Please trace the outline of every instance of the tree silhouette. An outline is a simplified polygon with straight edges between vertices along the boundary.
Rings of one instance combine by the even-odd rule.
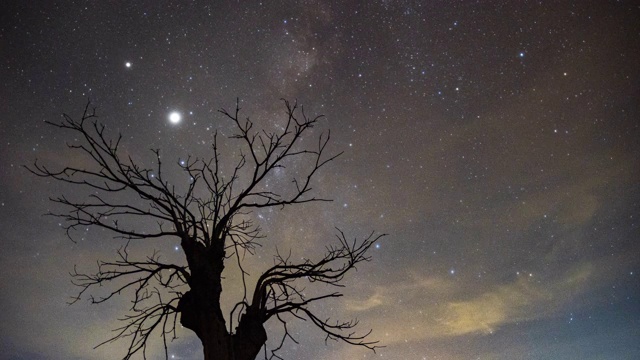
[[[276,132],[256,131],[250,119],[240,120],[238,101],[234,111],[218,110],[233,123],[234,133],[228,138],[243,149],[226,172],[218,149],[217,132],[213,138],[211,158],[189,158],[178,163],[177,171],[186,173],[190,180],[182,191],[166,179],[159,149],[152,150],[156,160],[153,168],[139,165],[120,148],[122,133],[113,139],[107,135],[105,126],[98,121],[93,107],[88,102],[79,121],[65,114],[62,122],[49,124],[70,132],[77,138],[66,147],[84,156],[83,166],[69,166],[54,170],[36,161],[28,169],[34,174],[86,189],[88,194],[82,198],[62,196],[50,199],[67,210],[52,215],[63,218],[67,235],[73,240],[73,231],[90,227],[105,229],[126,240],[127,244],[119,249],[115,261],[99,261],[97,272],[86,274],[73,270],[73,283],[81,288],[72,303],[86,297],[98,305],[121,294],[132,294],[132,305],[114,336],[99,345],[126,338],[129,344],[124,360],[139,352],[146,358],[148,341],[153,333],[161,333],[167,358],[167,340],[175,339],[177,322],[194,332],[202,342],[205,360],[254,359],[264,347],[264,358],[281,358],[278,353],[287,338],[296,341],[288,331],[287,322],[293,319],[309,320],[329,338],[375,350],[378,342],[366,339],[370,332],[361,335],[353,332],[358,320],[338,321],[317,315],[309,305],[318,301],[343,296],[338,290],[311,296],[304,289],[303,284],[318,283],[341,287],[344,276],[358,264],[370,260],[367,251],[382,235],[371,234],[362,240],[350,240],[338,229],[334,245],[328,245],[324,254],[313,260],[311,256],[295,263],[290,256],[275,253],[273,265],[261,274],[250,289],[247,280],[248,271],[243,265],[244,255],[254,253],[264,235],[250,217],[253,210],[265,208],[279,208],[329,200],[312,196],[312,180],[319,170],[341,154],[325,155],[330,133],[319,135],[317,145],[304,148],[303,134],[313,127],[321,116],[307,117],[303,108],[284,100],[286,118]],[[157,251],[140,261],[129,253],[129,243],[167,237],[178,238],[187,263],[164,263]],[[235,304],[226,321],[221,306],[222,280],[227,260],[237,263],[245,295]],[[266,185],[271,175],[294,161],[309,164],[305,171],[299,171],[291,182],[276,191]],[[264,324],[271,319],[280,323],[283,329],[281,338],[274,349],[266,350],[267,333]],[[92,295],[96,287],[107,287],[108,292],[100,296]]]

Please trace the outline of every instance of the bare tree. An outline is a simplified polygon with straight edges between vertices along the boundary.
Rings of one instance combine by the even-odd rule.
[[[136,260],[125,245],[118,251],[116,260],[99,262],[97,272],[86,274],[73,270],[73,282],[81,288],[73,303],[86,296],[94,303],[102,303],[122,294],[132,294],[132,305],[115,335],[98,346],[126,338],[129,344],[124,360],[139,352],[146,358],[149,337],[154,333],[161,333],[167,357],[167,341],[175,338],[178,317],[181,325],[195,332],[202,342],[205,360],[255,359],[264,347],[264,358],[280,358],[278,353],[287,338],[296,341],[288,331],[287,322],[296,319],[308,320],[322,331],[327,338],[375,350],[378,342],[366,339],[369,333],[359,334],[353,331],[358,321],[336,321],[316,314],[310,305],[318,301],[343,296],[338,290],[310,297],[302,285],[309,283],[323,283],[339,288],[345,275],[359,264],[370,260],[366,252],[382,235],[371,234],[362,240],[349,240],[339,229],[335,240],[318,259],[304,258],[299,262],[277,253],[272,266],[262,273],[251,289],[247,283],[248,270],[243,267],[244,256],[255,252],[263,233],[251,220],[252,211],[263,208],[279,208],[312,202],[329,201],[312,195],[312,180],[319,170],[339,156],[325,154],[330,135],[319,135],[317,145],[305,147],[301,137],[317,123],[320,117],[308,117],[301,106],[284,101],[286,112],[282,125],[276,132],[256,131],[248,118],[240,120],[238,102],[234,111],[219,110],[233,125],[235,131],[228,141],[235,141],[243,150],[225,175],[218,147],[217,132],[213,138],[211,158],[192,158],[179,162],[176,169],[189,175],[190,181],[181,192],[166,179],[159,150],[152,150],[155,156],[154,167],[142,167],[120,149],[122,134],[111,139],[88,102],[79,121],[65,114],[61,123],[48,123],[69,132],[78,138],[67,147],[88,159],[90,165],[66,167],[54,170],[36,161],[29,169],[34,174],[87,189],[87,195],[80,199],[63,196],[50,199],[67,210],[50,214],[64,219],[67,234],[72,240],[75,230],[93,227],[107,230],[130,243],[170,237],[178,238],[187,263],[164,263],[157,251],[142,260]],[[227,259],[237,264],[245,292],[228,316],[228,327],[221,306],[222,280]],[[278,192],[265,185],[272,173],[293,161],[306,161],[309,166]],[[265,323],[271,319],[282,325],[282,336],[274,349],[267,350]],[[106,295],[94,296],[95,288],[105,286],[109,289]]]

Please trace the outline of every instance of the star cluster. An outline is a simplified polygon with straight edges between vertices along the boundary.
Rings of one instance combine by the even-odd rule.
[[[268,237],[250,261],[256,272],[271,261],[275,249],[293,249],[296,256],[317,255],[332,239],[334,226],[360,238],[375,230],[390,234],[371,248],[374,259],[348,278],[344,298],[317,306],[320,315],[359,318],[361,330],[386,346],[375,353],[329,341],[307,323],[290,328],[299,343],[288,342],[280,355],[288,359],[349,359],[378,357],[392,359],[569,359],[638,358],[639,300],[640,135],[639,106],[640,9],[636,2],[432,1],[191,1],[140,1],[120,2],[11,1],[3,7],[0,24],[0,101],[2,105],[0,223],[2,227],[0,357],[11,359],[117,358],[120,345],[94,346],[105,340],[129,305],[125,296],[102,306],[65,303],[76,292],[67,275],[74,266],[90,270],[98,259],[111,259],[120,244],[105,233],[88,227],[75,244],[67,239],[57,219],[40,215],[54,209],[47,198],[78,190],[32,177],[23,167],[37,159],[53,166],[82,161],[64,149],[73,140],[43,123],[58,120],[62,112],[78,117],[89,98],[110,134],[122,133],[125,152],[143,163],[154,159],[149,149],[159,149],[176,170],[187,157],[209,155],[214,132],[224,138],[233,128],[216,110],[233,107],[238,97],[243,114],[268,131],[283,124],[282,98],[298,101],[308,114],[325,114],[311,138],[331,129],[331,152],[346,152],[319,175],[313,191],[335,201],[294,208],[257,210],[253,215]],[[169,348],[171,359],[201,359],[199,340],[183,330]],[[141,245],[140,252],[158,250],[171,259],[183,261],[176,239],[162,239]],[[269,178],[270,187],[289,182],[297,163]],[[233,159],[240,151],[227,141],[220,152]],[[224,294],[236,296],[239,285],[229,278]]]

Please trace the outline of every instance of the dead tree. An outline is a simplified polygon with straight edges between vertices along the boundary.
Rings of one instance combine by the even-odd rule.
[[[122,134],[111,138],[88,102],[79,121],[65,114],[61,123],[48,123],[71,133],[77,141],[66,145],[89,160],[83,167],[70,165],[60,169],[51,169],[37,161],[28,168],[34,174],[88,190],[83,198],[63,196],[50,199],[66,210],[51,215],[63,218],[67,234],[72,240],[75,230],[95,227],[110,231],[129,243],[146,241],[152,248],[153,242],[172,237],[178,240],[185,256],[184,263],[164,263],[158,252],[137,261],[126,245],[119,249],[116,260],[99,262],[98,272],[86,274],[73,270],[73,282],[81,288],[72,303],[86,297],[98,304],[123,294],[132,294],[132,305],[115,335],[98,346],[125,338],[129,344],[124,360],[137,353],[146,358],[149,337],[154,333],[161,334],[167,356],[167,341],[175,338],[177,322],[194,332],[202,342],[205,360],[254,360],[264,347],[264,358],[280,358],[277,352],[288,338],[295,341],[288,331],[287,322],[296,319],[309,320],[329,338],[375,350],[378,342],[366,339],[369,333],[359,334],[353,331],[358,321],[336,321],[315,313],[311,306],[314,302],[343,296],[337,291],[311,296],[303,291],[304,285],[316,282],[341,287],[344,276],[359,264],[370,260],[366,252],[382,235],[371,234],[362,240],[349,240],[340,230],[323,255],[294,262],[290,257],[276,254],[273,265],[261,274],[253,287],[248,286],[242,259],[245,254],[254,254],[264,233],[251,219],[252,211],[263,208],[279,208],[329,200],[312,196],[312,180],[318,171],[341,154],[325,155],[330,135],[319,135],[317,145],[301,147],[303,135],[317,123],[320,117],[308,117],[299,105],[284,101],[286,112],[282,125],[276,132],[256,131],[250,119],[240,120],[238,102],[234,111],[219,111],[234,124],[235,132],[229,138],[244,149],[225,175],[216,133],[213,137],[211,157],[207,158],[190,158],[177,164],[176,169],[187,174],[191,180],[181,192],[166,179],[159,150],[153,150],[155,163],[151,168],[137,164],[120,149]],[[245,295],[235,305],[226,320],[221,309],[222,278],[227,259],[239,267]],[[282,191],[269,190],[264,184],[272,173],[284,167],[292,160],[309,164],[305,172],[298,173]],[[277,347],[268,351],[266,347],[267,335],[264,325],[269,320],[280,322],[284,331]],[[107,295],[93,296],[94,288],[107,286]]]

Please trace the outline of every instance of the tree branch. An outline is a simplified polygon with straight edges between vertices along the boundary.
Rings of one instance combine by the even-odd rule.
[[[177,169],[189,178],[184,184],[171,184],[164,176],[166,169],[158,149],[152,149],[154,167],[143,167],[121,149],[122,134],[110,138],[107,127],[98,121],[95,109],[88,102],[78,120],[64,113],[62,121],[48,124],[73,134],[74,142],[66,144],[68,149],[89,162],[87,167],[70,164],[56,170],[36,161],[26,169],[37,176],[52,179],[86,192],[50,198],[65,210],[48,214],[63,219],[67,236],[74,241],[74,231],[92,227],[106,230],[116,237],[138,242],[149,240],[158,245],[165,239],[179,240],[187,265],[160,262],[158,251],[141,261],[129,257],[128,244],[118,249],[116,261],[99,261],[97,271],[91,274],[79,273],[75,267],[71,274],[73,281],[80,289],[71,304],[86,296],[94,304],[103,303],[124,292],[132,296],[132,306],[113,336],[97,346],[125,338],[130,338],[125,360],[140,352],[146,357],[147,341],[154,331],[161,333],[167,357],[167,336],[174,338],[177,314],[181,312],[181,323],[198,333],[197,324],[200,314],[191,307],[202,302],[200,294],[208,294],[210,303],[218,307],[212,316],[218,316],[222,273],[227,259],[233,256],[242,278],[243,296],[230,313],[230,326],[226,335],[233,335],[233,319],[249,333],[271,318],[276,318],[284,327],[282,342],[271,353],[271,357],[280,358],[276,353],[290,336],[284,315],[309,320],[330,338],[375,350],[377,342],[364,340],[368,334],[358,335],[351,331],[358,321],[336,322],[316,316],[310,307],[314,302],[342,296],[339,292],[307,297],[301,282],[328,284],[340,288],[345,275],[360,263],[371,260],[366,254],[374,242],[384,235],[371,234],[362,241],[348,241],[342,231],[338,230],[338,244],[327,247],[323,258],[313,261],[308,259],[295,263],[277,253],[274,265],[261,275],[255,285],[252,299],[248,298],[245,257],[254,254],[264,236],[261,227],[252,220],[253,210],[331,200],[313,195],[314,179],[319,170],[343,153],[329,154],[330,132],[319,135],[316,145],[302,140],[323,116],[308,117],[300,105],[283,100],[286,115],[283,126],[272,132],[255,130],[250,118],[240,119],[239,99],[233,111],[218,110],[236,126],[228,141],[241,151],[235,160],[223,161],[220,156],[217,132],[213,134],[212,155],[208,158],[187,157],[177,163]],[[269,187],[269,182],[277,172],[299,163],[308,164],[307,168],[296,168],[297,172],[280,187]],[[91,293],[104,286],[103,295],[97,296]]]

